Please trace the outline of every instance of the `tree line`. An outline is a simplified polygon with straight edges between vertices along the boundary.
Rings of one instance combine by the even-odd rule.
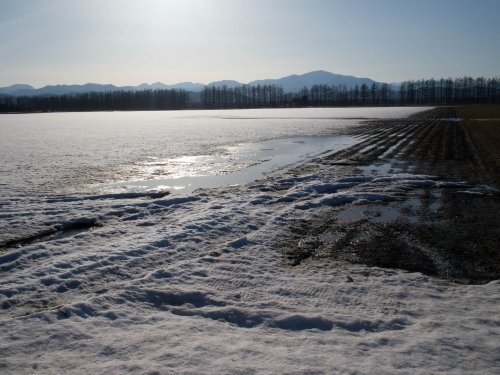
[[[314,85],[309,89],[305,87],[297,93],[284,93],[282,88],[272,85],[254,86],[244,85],[240,87],[230,88],[223,86],[205,87],[201,95],[201,107],[208,109],[250,108],[269,107],[297,107],[310,106],[314,107],[377,106],[435,105],[474,104],[500,103],[500,84],[497,78],[486,79],[481,77],[474,79],[470,77],[452,79],[434,79],[402,82],[397,90],[386,83],[377,83],[357,85],[348,88],[344,85]]]
[[[201,103],[203,108],[247,108],[270,107],[302,107],[306,106],[321,107],[344,106],[361,106],[394,105],[398,104],[393,99],[393,94],[388,83],[380,84],[374,83],[370,86],[364,84],[350,88],[344,86],[314,85],[309,89],[305,87],[296,93],[284,93],[282,88],[273,85],[253,86],[245,85],[236,88],[218,87],[205,87],[201,96]]]
[[[205,86],[200,95],[199,100],[191,100],[187,91],[179,89],[163,90],[121,91],[99,93],[95,92],[60,96],[0,96],[0,112],[94,111],[119,110],[163,110],[195,108],[200,109],[270,108],[303,107],[388,106],[478,104],[500,104],[500,87],[498,78],[483,78],[461,77],[463,78],[433,79],[402,82],[396,89],[385,83],[363,84],[348,88],[344,85],[315,85],[310,88],[305,87],[297,93],[286,93],[281,87],[274,85],[243,85],[239,87],[215,86]]]
[[[474,79],[471,77],[465,77],[461,78],[449,79],[406,81],[401,84],[398,95],[400,105],[428,105],[471,104],[487,104],[500,103],[500,87],[498,78],[492,78],[488,79],[481,77]]]
[[[60,95],[26,96],[6,96],[0,97],[0,112],[54,112],[77,111],[97,111],[120,110],[162,110],[183,109],[188,106],[188,91],[177,89],[170,90],[115,91],[111,92],[96,92]]]

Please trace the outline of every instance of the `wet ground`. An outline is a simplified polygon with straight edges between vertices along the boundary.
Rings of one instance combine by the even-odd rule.
[[[308,222],[300,221],[291,229],[290,240],[282,249],[289,264],[296,265],[309,258],[333,258],[347,262],[416,271],[462,283],[484,283],[500,278],[500,201],[498,164],[500,147],[495,141],[500,134],[498,121],[481,121],[481,125],[475,126],[479,121],[466,118],[471,110],[451,108],[438,108],[401,119],[368,122],[352,131],[351,135],[364,138],[363,142],[325,158],[320,162],[324,168],[336,168],[339,174],[357,171],[360,176],[386,176],[397,173],[428,174],[431,178],[442,182],[439,188],[431,183],[402,196],[396,202],[360,203],[323,210],[315,219]],[[476,108],[469,116],[481,116],[481,108]],[[491,106],[486,113],[491,116]]]

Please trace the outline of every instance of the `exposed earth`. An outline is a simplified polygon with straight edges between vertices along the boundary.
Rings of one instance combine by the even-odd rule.
[[[402,195],[399,200],[377,204],[371,202],[324,208],[314,220],[297,222],[291,229],[289,239],[282,244],[281,250],[292,265],[300,264],[304,259],[329,257],[354,263],[416,271],[462,283],[484,283],[500,278],[500,192],[500,106],[470,106],[458,108],[443,107],[416,114],[405,119],[369,121],[350,133],[365,138],[363,142],[323,159],[318,163],[303,166],[294,172],[298,174],[313,172],[315,168],[335,168],[339,174],[352,175],[354,169],[362,176],[380,176],[382,181],[387,173],[429,174],[429,183],[420,182],[421,188]],[[437,187],[435,181],[448,181]]]

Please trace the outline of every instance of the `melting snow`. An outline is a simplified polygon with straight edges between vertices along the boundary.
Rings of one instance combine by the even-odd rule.
[[[284,238],[283,229],[297,219],[305,220],[316,215],[320,207],[370,201],[393,201],[410,190],[430,185],[446,189],[445,183],[432,176],[400,174],[381,176],[336,176],[334,169],[325,169],[324,174],[277,175],[242,186],[197,191],[174,196],[110,195],[98,197],[68,196],[35,203],[27,212],[10,211],[8,203],[2,210],[2,241],[12,241],[19,236],[30,237],[31,242],[4,252],[0,258],[0,303],[3,311],[0,320],[0,368],[3,373],[169,373],[184,374],[229,373],[347,373],[496,373],[499,368],[499,324],[500,282],[471,286],[457,285],[414,273],[354,265],[333,261],[306,261],[296,267],[288,267],[273,246]],[[80,223],[81,230],[66,231],[70,223]]]
[[[345,207],[346,217],[359,215],[357,203],[378,205],[382,202],[396,202],[427,186],[438,192],[452,187],[468,194],[489,194],[491,188],[441,180],[435,176],[400,173],[387,164],[362,168],[365,173],[338,174],[335,165],[320,160],[297,138],[292,145],[283,138],[249,146],[244,156],[231,147],[218,157],[210,146],[208,170],[196,168],[196,161],[206,157],[180,158],[184,142],[177,141],[176,132],[157,121],[152,124],[167,138],[180,150],[133,165],[140,181],[99,186],[93,194],[72,194],[29,197],[51,178],[36,167],[29,176],[15,176],[28,154],[19,154],[10,167],[12,179],[24,181],[28,177],[37,183],[28,186],[22,199],[4,183],[0,214],[0,373],[66,373],[99,374],[117,373],[178,374],[366,374],[381,373],[426,374],[432,373],[493,374],[500,373],[500,280],[484,285],[460,285],[415,273],[357,265],[331,259],[307,260],[292,268],[276,248],[289,240],[289,230],[296,222],[311,222],[330,207]],[[102,147],[99,154],[80,151],[75,154],[87,159],[86,168],[110,157],[111,170],[123,160]],[[272,165],[268,153],[272,147],[291,148],[301,151]],[[43,146],[41,154],[50,156],[49,166],[58,166],[58,151],[72,152],[73,142],[62,148]],[[126,133],[139,114],[105,114],[108,118],[123,117],[116,127]],[[312,130],[292,118],[274,119],[289,124],[302,135]],[[223,186],[206,184],[207,175],[228,176]],[[149,155],[148,143],[145,138],[132,153]],[[176,180],[165,171],[173,164],[186,180]],[[291,132],[286,128],[273,130],[273,137],[281,137]],[[266,135],[269,127],[266,121],[255,128]],[[302,164],[308,172],[298,173],[289,167]],[[124,151],[130,144],[127,137],[119,141]],[[85,131],[74,135],[76,141],[92,132]],[[175,190],[168,194],[159,190],[168,186]],[[252,128],[242,138],[252,139]],[[19,147],[6,137],[8,147]],[[390,212],[376,220],[391,219]],[[209,117],[208,126],[220,123]],[[68,163],[66,170],[73,171],[76,167]],[[334,233],[324,240],[336,241]],[[201,139],[192,146],[200,150]],[[94,114],[77,115],[92,119]],[[107,139],[116,139],[114,130]]]

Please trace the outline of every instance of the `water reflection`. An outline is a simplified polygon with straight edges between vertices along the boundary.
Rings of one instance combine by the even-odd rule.
[[[159,160],[151,158],[143,163],[140,172],[141,178],[130,181],[124,181],[107,184],[100,184],[93,187],[102,193],[129,191],[169,190],[173,193],[187,193],[199,188],[211,188],[244,184],[263,177],[272,172],[289,168],[325,153],[332,153],[351,146],[359,141],[353,137],[343,135],[341,136],[322,136],[298,137],[275,139],[259,142],[246,143],[220,148],[220,152],[210,155],[184,156],[176,158]]]

